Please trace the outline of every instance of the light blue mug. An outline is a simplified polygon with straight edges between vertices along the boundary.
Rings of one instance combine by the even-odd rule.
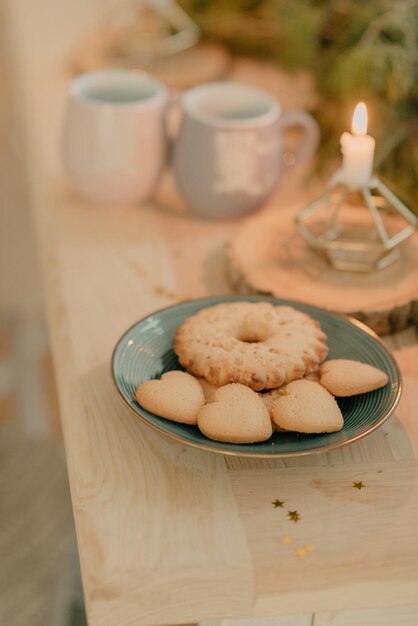
[[[244,84],[226,81],[205,84],[192,88],[181,96],[182,122],[173,147],[173,164],[176,181],[180,192],[187,205],[198,215],[207,219],[229,219],[247,214],[263,205],[275,188],[283,171],[283,130],[290,127],[300,126],[306,131],[294,159],[294,165],[313,154],[319,142],[319,128],[314,118],[305,111],[295,110],[284,112],[275,98],[262,90]]]

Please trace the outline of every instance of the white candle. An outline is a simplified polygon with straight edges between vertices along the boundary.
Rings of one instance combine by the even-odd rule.
[[[352,133],[344,132],[341,138],[341,149],[343,156],[343,161],[340,174],[343,182],[352,187],[363,187],[367,185],[370,179],[372,173],[375,145],[375,140],[369,135],[367,135],[367,109],[364,103],[359,103],[354,112],[352,123]]]

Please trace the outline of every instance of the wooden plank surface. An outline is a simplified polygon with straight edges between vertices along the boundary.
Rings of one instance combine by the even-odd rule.
[[[334,612],[323,612],[313,615],[305,614],[244,619],[205,620],[198,625],[200,626],[396,626],[415,626],[418,622],[418,607],[413,607],[397,608],[353,610]]]
[[[331,453],[283,462],[230,460],[193,450],[169,441],[137,422],[119,400],[110,380],[109,363],[112,348],[123,331],[143,315],[184,298],[227,292],[222,263],[222,248],[238,223],[204,223],[183,213],[177,200],[162,209],[155,206],[103,208],[80,201],[63,182],[56,150],[69,75],[64,68],[72,42],[96,20],[92,4],[76,0],[71,6],[51,0],[39,0],[36,7],[21,0],[8,1],[16,64],[16,87],[20,97],[29,183],[43,269],[46,302],[58,383],[68,467],[90,626],[135,626],[190,622],[202,619],[305,612],[309,617],[312,611],[413,604],[417,594],[417,536],[416,459],[418,440],[416,383],[418,350],[413,329],[387,341],[395,351],[405,377],[404,395],[396,416],[368,438]],[[290,175],[270,204],[302,200],[302,173]],[[273,510],[271,499],[281,496],[303,515],[297,524],[286,519],[286,511]],[[350,482],[363,479],[367,488],[357,492]],[[313,546],[302,558],[293,550]],[[165,180],[165,191],[170,195],[170,180]],[[293,543],[281,542],[288,535]]]
[[[169,262],[159,256],[164,247],[152,213],[131,209],[121,210],[98,223],[97,218],[85,205],[61,206],[57,200],[56,240],[47,245],[46,271],[49,312],[63,413],[63,426],[88,615],[92,624],[158,624],[196,621],[201,616],[220,617],[226,614],[247,615],[253,611],[253,574],[246,539],[238,516],[222,458],[179,446],[159,436],[138,422],[122,404],[112,384],[109,365],[112,348],[122,331],[136,319],[166,303],[166,296],[160,295],[159,286],[171,271]],[[136,270],[143,261],[146,267],[153,267],[151,285],[141,285]],[[114,236],[122,216],[124,228]],[[113,277],[102,269],[112,266]],[[126,255],[134,261],[130,266]]]
[[[230,472],[231,483],[247,535],[255,569],[257,613],[268,614],[275,610],[279,585],[282,613],[294,611],[297,596],[299,611],[321,611],[331,607],[342,608],[383,605],[388,606],[410,604],[416,601],[418,574],[418,535],[416,531],[418,520],[418,489],[416,479],[416,465],[414,461],[400,461],[388,463],[362,463],[323,467],[306,467]],[[289,511],[297,511],[301,518],[296,523],[288,516]],[[282,508],[276,508],[271,504],[277,498],[285,503]],[[361,480],[365,487],[359,490],[353,484]],[[404,579],[402,585],[396,585],[397,578]]]
[[[354,610],[334,612],[324,612],[318,613],[313,616],[306,614],[270,617],[246,619],[206,620],[198,626],[396,626],[415,626],[418,622],[418,607],[396,608],[374,609]]]
[[[418,231],[404,243],[402,249],[402,259],[381,271],[364,273],[354,272],[336,272],[323,256],[308,246],[295,227],[295,219],[301,207],[286,205],[280,212],[272,211],[245,221],[240,229],[234,234],[228,247],[228,273],[237,293],[262,293],[308,303],[328,310],[353,316],[365,323],[380,335],[398,331],[407,326],[413,313],[418,297]],[[373,228],[373,221],[365,207],[351,207],[347,203],[341,211],[339,224],[345,229]],[[399,232],[405,228],[405,220],[385,217],[385,226],[389,232]],[[323,230],[326,226],[324,215],[319,213],[317,219],[324,219]]]
[[[200,623],[199,626],[312,626],[313,616],[310,614],[300,614],[298,615],[288,615],[258,618],[236,619],[212,620],[206,620]]]

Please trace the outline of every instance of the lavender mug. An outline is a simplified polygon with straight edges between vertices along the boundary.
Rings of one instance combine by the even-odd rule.
[[[173,165],[177,186],[186,203],[196,214],[207,219],[227,219],[244,215],[260,207],[272,193],[283,173],[283,131],[288,127],[301,126],[304,130],[304,136],[295,157],[294,164],[312,155],[319,143],[319,128],[314,118],[304,111],[296,110],[282,112],[280,105],[274,97],[258,88],[238,83],[225,81],[205,84],[192,88],[181,96],[182,121],[173,148]]]

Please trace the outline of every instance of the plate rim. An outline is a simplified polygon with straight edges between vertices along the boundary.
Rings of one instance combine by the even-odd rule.
[[[282,459],[321,454],[348,445],[365,437],[375,431],[392,416],[399,404],[403,388],[403,380],[400,368],[396,360],[381,338],[369,327],[364,323],[351,316],[341,313],[332,312],[327,310],[307,303],[277,298],[273,296],[265,295],[248,294],[240,296],[233,294],[224,295],[220,294],[202,298],[195,298],[158,309],[146,315],[130,325],[118,339],[112,351],[110,366],[112,379],[118,393],[124,403],[137,418],[148,426],[167,437],[184,445],[224,456],[265,459]],[[116,379],[115,368],[116,353],[124,338],[138,325],[154,315],[162,313],[171,309],[176,309],[182,305],[190,303],[208,303],[220,298],[231,300],[239,300],[243,298],[252,298],[256,301],[263,301],[284,302],[297,305],[301,305],[338,319],[342,319],[357,327],[377,341],[392,363],[396,372],[398,385],[396,394],[392,405],[380,419],[377,423],[365,431],[346,441],[339,442],[311,450],[271,453],[238,451],[218,449],[205,444],[186,440],[182,437],[172,433],[153,423],[139,410],[135,410],[120,389]]]

